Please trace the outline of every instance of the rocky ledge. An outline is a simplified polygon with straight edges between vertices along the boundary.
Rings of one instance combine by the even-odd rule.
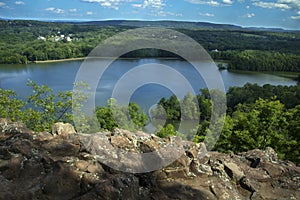
[[[0,199],[101,199],[207,199],[300,199],[300,168],[291,162],[279,160],[273,149],[268,148],[264,151],[254,150],[236,155],[213,152],[206,152],[205,145],[178,140],[176,144],[183,147],[183,153],[173,162],[162,168],[154,171],[142,173],[131,173],[126,170],[120,171],[103,161],[107,158],[109,160],[108,154],[94,153],[97,149],[93,145],[100,140],[105,148],[116,147],[123,152],[135,152],[139,153],[154,152],[167,145],[172,143],[173,138],[162,139],[142,132],[133,133],[123,130],[117,130],[112,133],[100,133],[92,135],[82,134],[77,134],[71,125],[59,123],[53,126],[52,134],[47,132],[37,133],[27,129],[22,123],[11,122],[5,119],[0,119]],[[123,154],[114,154],[121,162]],[[86,146],[86,140],[92,141],[91,145]]]

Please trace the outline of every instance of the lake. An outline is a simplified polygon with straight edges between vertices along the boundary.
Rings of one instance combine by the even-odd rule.
[[[72,90],[76,75],[83,61],[69,61],[67,62],[48,63],[38,64],[16,65],[0,65],[0,87],[4,89],[13,89],[22,99],[31,94],[31,88],[25,85],[30,78],[37,83],[46,85],[53,89],[55,92],[62,91]],[[128,72],[136,66],[144,65],[152,63],[169,66],[175,69],[189,81],[194,90],[198,92],[202,88],[206,87],[205,83],[202,78],[189,63],[181,60],[171,59],[121,59],[112,63],[107,69],[99,81],[96,92],[96,105],[105,105],[108,98],[111,97],[113,89],[118,81]],[[226,91],[230,86],[242,86],[248,82],[251,83],[256,83],[260,85],[268,84],[277,85],[294,85],[298,83],[292,79],[275,74],[271,74],[256,72],[230,72],[226,70],[219,71],[224,83]],[[130,100],[138,103],[146,112],[154,104],[163,97],[168,97],[173,94],[171,90],[156,83],[151,84],[146,84],[139,87],[132,94]],[[138,79],[150,78],[148,73],[140,73]],[[168,74],[160,74],[166,78],[168,80]],[[125,93],[128,91],[122,91]]]

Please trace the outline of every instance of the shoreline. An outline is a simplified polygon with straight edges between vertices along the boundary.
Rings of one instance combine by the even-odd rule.
[[[64,59],[48,60],[43,60],[30,62],[35,64],[50,63],[54,63],[61,62],[74,61],[78,60],[93,59],[97,59],[97,57],[82,57],[78,58],[70,58]],[[141,57],[137,58],[117,58],[120,59],[124,60],[139,59],[162,59],[175,60],[180,58],[166,57],[158,57],[144,58]],[[111,59],[111,57],[107,57],[109,59]],[[105,58],[106,58],[106,57],[102,57]]]
[[[71,61],[82,60],[86,59],[86,57],[82,57],[80,58],[70,58],[64,59],[50,60],[36,61],[31,62],[37,64],[45,63],[49,63],[64,62]]]
[[[300,72],[296,72],[282,71],[257,71],[243,70],[239,70],[233,69],[235,70],[230,70],[226,69],[227,71],[235,73],[247,73],[245,74],[249,73],[253,74],[260,73],[272,75],[278,76],[290,79],[296,81],[298,81],[298,76],[300,76]]]

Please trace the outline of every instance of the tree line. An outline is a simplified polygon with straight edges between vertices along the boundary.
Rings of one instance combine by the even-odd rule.
[[[272,51],[250,50],[242,50],[244,51],[239,51],[217,52],[212,52],[211,54],[214,59],[223,60],[228,61],[228,68],[226,69],[233,70],[237,70],[260,71],[281,71],[300,72],[300,55],[298,54],[287,53],[283,53]]]
[[[31,62],[42,60],[54,60],[59,59],[83,57],[87,56],[92,49],[105,39],[123,31],[134,28],[129,26],[110,25],[110,26],[69,23],[58,23],[31,21],[13,20],[8,21],[0,20],[0,63],[15,64],[25,64]],[[300,33],[296,31],[282,32],[247,30],[215,29],[189,29],[176,29],[192,38],[204,47],[211,55],[213,59],[221,60],[225,60],[229,63],[228,69],[234,70],[273,71],[295,71],[299,72],[300,48]],[[149,49],[144,49],[130,52],[122,57],[178,57],[178,55],[159,50]],[[58,37],[62,35],[69,36],[71,40],[70,42],[65,38],[55,41],[50,37],[54,36]],[[38,39],[41,35],[45,40]]]

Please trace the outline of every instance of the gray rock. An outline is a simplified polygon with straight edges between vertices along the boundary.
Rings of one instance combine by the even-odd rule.
[[[213,152],[207,152],[204,143],[197,144],[171,138],[163,139],[141,132],[133,133],[119,129],[112,133],[82,134],[76,134],[71,127],[60,129],[61,123],[54,132],[58,137],[49,136],[49,133],[35,133],[29,130],[21,123],[14,122],[4,119],[0,119],[0,199],[74,199],[78,200],[85,199],[139,199],[143,200],[158,199],[244,199],[300,199],[300,168],[290,162],[278,160],[275,150],[268,148],[264,151],[254,150],[242,153],[238,155]],[[104,159],[122,162],[126,162],[133,166],[143,165],[137,160],[131,159],[125,156],[127,152],[143,153],[157,151],[171,143],[176,140],[176,145],[183,146],[183,152],[176,160],[160,169],[152,172],[134,174],[116,170],[110,166],[100,161]],[[169,151],[161,151],[162,154],[156,153],[155,159],[164,164],[163,158],[168,156]],[[255,166],[251,163],[256,159],[260,160]],[[118,152],[111,153],[115,147],[119,148]],[[177,151],[173,148],[175,156]],[[150,165],[154,163],[145,163]]]
[[[62,135],[75,134],[76,132],[74,128],[71,124],[67,123],[58,122],[54,124],[53,124],[51,128],[53,136],[60,135]]]

